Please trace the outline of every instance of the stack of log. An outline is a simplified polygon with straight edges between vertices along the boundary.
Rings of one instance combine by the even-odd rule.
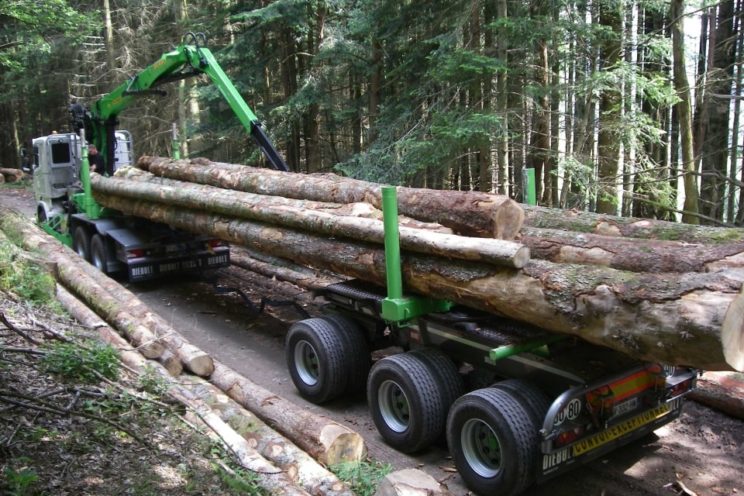
[[[402,270],[407,290],[427,296],[446,299],[543,328],[550,332],[570,334],[642,359],[714,370],[744,370],[744,297],[740,296],[744,239],[741,230],[701,228],[654,221],[628,220],[535,208],[525,209],[506,197],[481,193],[398,188],[399,213],[405,216],[401,226]],[[125,169],[112,178],[93,176],[94,196],[104,206],[194,232],[207,234],[304,265],[385,285],[385,268],[380,215],[380,185],[327,174],[302,175],[206,161],[202,159],[176,161],[164,158],[141,157],[137,169]]]
[[[167,380],[175,376],[178,380],[170,380],[169,394],[189,408],[234,454],[243,467],[254,472],[260,485],[272,494],[295,495],[325,495],[348,496],[352,494],[348,487],[324,467],[347,461],[361,461],[366,455],[365,442],[358,433],[321,415],[314,414],[263,388],[216,361],[184,338],[133,294],[80,258],[73,252],[31,224],[30,220],[11,210],[0,209],[0,236],[4,233],[21,244],[31,258],[43,260],[45,265],[58,282],[57,296],[64,307],[85,326],[96,329],[101,337],[119,349],[124,362],[134,369],[152,368]],[[184,368],[196,375],[180,375]]]
[[[21,181],[25,177],[25,173],[20,169],[6,168],[0,168],[0,183],[13,183]]]

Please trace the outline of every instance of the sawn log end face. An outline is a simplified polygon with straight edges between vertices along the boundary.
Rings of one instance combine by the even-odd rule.
[[[741,293],[732,301],[727,310],[722,328],[721,340],[724,354],[727,363],[735,370],[740,372],[744,372],[744,288]]]

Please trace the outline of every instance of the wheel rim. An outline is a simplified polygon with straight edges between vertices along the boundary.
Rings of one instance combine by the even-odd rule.
[[[410,419],[410,403],[403,389],[395,382],[391,380],[386,380],[380,386],[378,390],[378,399],[379,409],[383,419],[387,426],[392,430],[399,433],[403,432],[408,428]]]
[[[461,441],[463,454],[470,468],[480,476],[486,478],[491,478],[496,476],[501,469],[501,451],[499,438],[488,424],[479,419],[470,419],[465,422],[461,432]]]
[[[305,340],[301,340],[296,345],[294,349],[294,359],[297,372],[301,380],[306,384],[310,386],[314,386],[318,383],[319,373],[319,361],[317,353],[312,344]]]
[[[82,258],[87,258],[87,254],[83,245],[82,240],[77,241],[75,250],[78,255]]]

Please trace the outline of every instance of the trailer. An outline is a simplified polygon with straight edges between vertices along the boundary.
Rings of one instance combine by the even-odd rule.
[[[383,188],[383,209],[386,233],[387,289],[356,280],[329,285],[321,292],[327,302],[322,317],[303,320],[292,325],[285,340],[286,359],[292,380],[302,397],[318,405],[343,395],[365,390],[371,416],[380,435],[391,446],[407,454],[420,451],[445,437],[456,466],[467,486],[478,494],[514,495],[648,434],[679,416],[686,396],[695,386],[698,370],[640,362],[624,354],[487,313],[402,292],[394,188]],[[371,353],[384,356],[372,365]]]

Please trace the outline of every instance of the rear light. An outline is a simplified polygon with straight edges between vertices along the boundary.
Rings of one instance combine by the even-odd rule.
[[[584,434],[585,430],[583,426],[577,426],[571,430],[565,431],[560,433],[554,442],[554,447],[558,448],[572,443],[582,436]]]
[[[669,397],[673,398],[674,397],[681,395],[689,391],[692,387],[692,379],[690,378],[679,383],[673,386],[669,391]]]
[[[208,241],[207,240],[207,244],[208,248],[212,249],[218,247],[224,246],[227,244],[223,241],[218,239],[212,239]]]
[[[140,258],[145,256],[145,251],[142,249],[133,249],[131,250],[127,250],[127,257],[128,259],[133,258]]]

